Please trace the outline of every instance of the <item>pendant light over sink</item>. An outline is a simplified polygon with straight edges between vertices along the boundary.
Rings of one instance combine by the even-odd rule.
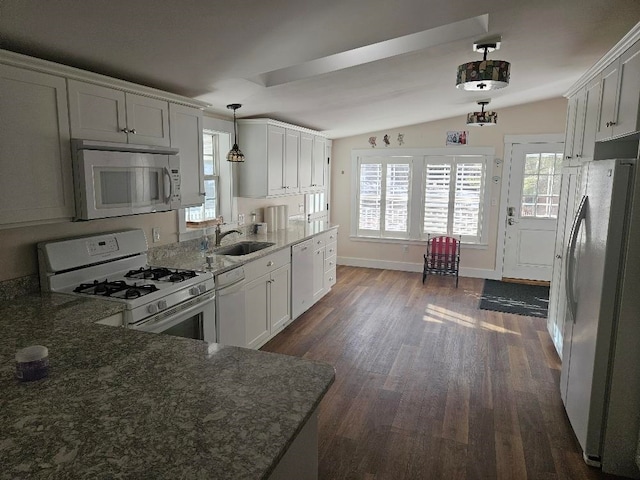
[[[227,161],[237,163],[244,162],[245,160],[244,154],[240,150],[237,142],[236,119],[236,110],[242,106],[241,104],[230,104],[226,107],[233,110],[234,137],[234,144],[232,148],[227,155]]]
[[[458,67],[456,86],[458,89],[462,89],[470,91],[481,91],[499,89],[508,86],[510,74],[510,63],[502,60],[487,60],[487,53],[492,52],[500,48],[500,37],[482,42],[475,42],[473,46],[474,51],[484,52],[483,61],[476,61],[463,64]]]

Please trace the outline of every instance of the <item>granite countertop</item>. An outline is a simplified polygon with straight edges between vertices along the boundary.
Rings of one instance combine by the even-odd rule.
[[[87,478],[220,479],[255,479],[266,478],[317,406],[333,381],[334,369],[328,365],[303,359],[163,335],[159,335],[100,325],[93,322],[122,311],[122,304],[57,294],[28,295],[0,306],[0,478],[69,479]],[[14,379],[14,354],[19,348],[39,343],[48,347],[51,366],[48,378],[22,384]]]
[[[223,246],[231,245],[238,241],[249,241],[272,242],[274,245],[250,254],[241,256],[231,256],[215,254],[215,247],[210,248],[207,252],[200,251],[196,243],[183,242],[154,248],[150,251],[149,262],[153,265],[174,268],[180,268],[210,271],[215,274],[219,274],[282,249],[303,241],[314,236],[339,227],[338,225],[323,221],[308,222],[304,221],[291,221],[288,228],[262,234],[235,235],[234,238],[225,237],[222,242]],[[207,263],[206,257],[210,256],[214,259],[210,267]]]

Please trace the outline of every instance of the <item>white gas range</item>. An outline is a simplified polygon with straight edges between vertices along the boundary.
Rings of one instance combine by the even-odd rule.
[[[158,267],[152,267],[147,264],[147,243],[143,230],[131,230],[38,244],[38,253],[41,290],[83,296],[96,296],[105,300],[119,302],[125,304],[124,327],[156,333],[163,333],[204,340],[210,342],[216,342],[215,311],[215,288],[213,274],[209,272]]]

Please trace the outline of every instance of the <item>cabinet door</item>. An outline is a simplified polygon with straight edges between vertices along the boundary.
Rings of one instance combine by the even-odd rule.
[[[637,131],[640,124],[639,120],[640,92],[640,41],[627,51],[620,59],[618,98],[617,106],[618,106],[617,114],[612,133],[614,137],[625,135]]]
[[[324,287],[325,261],[325,248],[324,247],[314,251],[313,268],[313,295],[314,303],[318,300],[324,295],[325,291]]]
[[[568,100],[567,117],[564,150],[564,157],[565,163],[570,163],[573,158],[573,150],[574,144],[573,139],[575,135],[576,119],[576,115],[578,100],[578,95],[575,95]]]
[[[583,154],[584,131],[585,127],[586,101],[586,97],[587,93],[585,88],[580,91],[576,96],[577,103],[576,108],[575,128],[574,130],[572,154],[576,164],[580,161]]]
[[[246,342],[247,348],[257,348],[263,344],[269,336],[270,332],[270,328],[268,314],[269,303],[268,298],[268,283],[270,279],[270,275],[265,275],[247,283],[245,290],[246,331]]]
[[[268,195],[282,195],[286,193],[285,185],[283,181],[284,165],[285,139],[285,128],[269,125],[267,135],[267,148],[268,176],[267,180],[268,184]]]
[[[611,138],[612,134],[611,122],[613,122],[616,109],[617,90],[618,86],[619,60],[618,60],[604,70],[601,75],[602,88],[601,92],[600,111],[598,117],[596,136],[597,141],[605,140]]]
[[[131,143],[147,145],[170,146],[169,121],[169,111],[168,102],[139,95],[126,93],[126,102],[127,126],[130,132],[128,136],[128,142]]]
[[[301,133],[300,138],[299,178],[300,193],[307,193],[312,191],[312,162],[314,138],[313,134]]]
[[[602,84],[599,76],[586,86],[585,111],[585,117],[583,137],[582,148],[582,160],[589,159],[593,159],[594,153],[598,115],[600,107],[601,91]]]
[[[294,194],[299,193],[298,168],[300,143],[300,132],[294,130],[286,129],[285,134],[285,144],[284,167],[284,171],[283,176],[285,189],[287,194]]]
[[[69,108],[69,114],[72,137],[91,140],[106,141],[126,143],[128,135],[125,131],[127,127],[126,120],[125,93],[121,91],[105,87],[72,80],[68,80]]]
[[[325,185],[325,168],[326,156],[325,151],[326,141],[323,137],[315,136],[314,139],[313,158],[312,181],[312,187],[316,190],[322,190]]]
[[[69,218],[73,216],[74,210],[66,83],[64,78],[0,64],[0,153],[0,167],[4,175],[0,175],[0,224],[7,224]]]
[[[181,184],[182,206],[202,205],[205,196],[204,189],[203,138],[202,125],[202,113],[200,109],[173,104],[169,104],[170,118],[170,133],[171,147],[178,148],[179,152],[181,172]]]
[[[271,273],[269,286],[270,292],[270,333],[273,335],[282,329],[291,318],[291,265],[288,264]]]

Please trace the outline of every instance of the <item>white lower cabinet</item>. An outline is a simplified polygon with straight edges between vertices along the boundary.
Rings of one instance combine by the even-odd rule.
[[[286,248],[245,265],[246,284],[245,289],[246,335],[246,347],[251,348],[258,348],[284,327],[291,318],[291,276],[290,249]]]

